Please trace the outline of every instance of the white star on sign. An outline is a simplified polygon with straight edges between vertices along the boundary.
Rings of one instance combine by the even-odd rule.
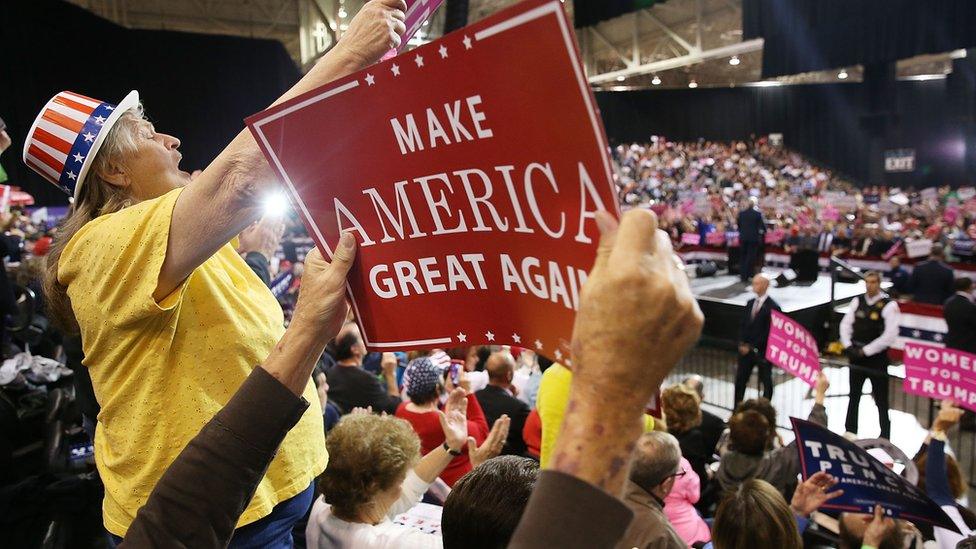
[[[109,111],[113,111],[115,107],[106,105],[104,108]]]
[[[534,343],[536,348],[540,351],[543,347],[543,345],[541,341],[540,340],[536,340]]]
[[[397,64],[393,64],[391,68],[391,71],[395,77],[400,75],[400,69],[398,65]]]
[[[942,342],[943,341],[943,337],[942,334],[935,334],[934,336],[934,340],[938,342]]]
[[[76,175],[74,172],[69,171],[68,174],[69,179],[74,180],[75,180],[77,176]]]
[[[562,355],[561,351],[557,349],[557,350],[554,351],[555,358],[558,360],[562,360]]]
[[[917,338],[921,336],[921,332],[918,330],[914,330],[912,333],[913,337]]]
[[[485,335],[489,342],[490,341],[494,341],[495,337],[495,335],[493,332],[489,331],[485,333]]]
[[[438,50],[440,55],[442,59],[448,57],[448,51],[445,45],[442,44]]]
[[[422,56],[418,54],[415,58],[415,62],[419,68],[424,66],[424,61]]]
[[[464,343],[462,342],[466,342],[466,334],[462,333],[459,333],[457,336],[458,341]]]
[[[84,157],[79,153],[75,153],[77,154],[73,155],[73,158],[75,161],[80,163],[84,161]]]
[[[365,80],[368,86],[370,86],[374,85],[375,81],[375,76],[372,75],[367,73],[365,77]]]
[[[105,118],[101,116],[98,116],[94,118],[95,123],[99,125],[105,124],[104,123],[106,119]]]
[[[469,36],[465,36],[463,40],[466,49],[472,49],[472,42],[470,37]]]
[[[83,135],[85,142],[92,142],[95,137],[96,136],[90,133],[91,132],[87,132]]]
[[[516,343],[520,343],[521,341],[520,335],[512,333],[512,340]]]

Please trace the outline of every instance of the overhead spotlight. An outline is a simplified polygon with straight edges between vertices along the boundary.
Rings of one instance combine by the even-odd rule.
[[[626,77],[622,75],[619,76],[615,78],[618,82],[622,82],[627,79],[626,78]]]
[[[837,74],[837,78],[841,80],[843,80],[847,79],[849,75],[846,69],[841,69],[841,71]]]
[[[337,14],[339,18],[343,18],[347,17],[348,13],[345,11],[344,7],[340,7],[340,8]]]
[[[692,80],[688,83],[688,87],[693,89],[698,87],[698,83],[694,80]]]
[[[729,60],[729,64],[733,66],[735,66],[739,65],[741,61],[737,55],[733,55]]]
[[[651,82],[653,84],[652,85],[656,86],[661,84],[661,80],[658,75],[655,74]]]
[[[344,31],[348,30],[348,25],[344,23],[339,26],[340,31]]]

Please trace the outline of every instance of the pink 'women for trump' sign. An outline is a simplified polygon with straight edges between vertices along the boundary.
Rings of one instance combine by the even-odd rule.
[[[768,361],[802,380],[810,386],[814,386],[817,376],[820,371],[818,346],[815,339],[808,330],[785,314],[772,309],[769,335],[765,357]]]
[[[315,242],[328,258],[343,231],[352,231],[359,243],[358,255],[348,278],[349,296],[367,348],[374,351],[509,343],[528,348],[565,363],[583,284],[595,258],[599,235],[594,216],[602,209],[617,213],[616,191],[612,182],[607,143],[589,84],[582,69],[571,24],[558,0],[526,0],[470,26],[249,117],[248,126],[288,192]]]
[[[953,349],[924,344],[906,342],[903,359],[906,369],[903,390],[907,393],[938,399],[949,399],[966,408],[976,411],[976,355]]]

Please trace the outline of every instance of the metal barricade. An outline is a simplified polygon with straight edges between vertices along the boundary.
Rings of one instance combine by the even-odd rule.
[[[665,380],[665,386],[679,383],[692,374],[702,375],[704,403],[725,412],[726,419],[732,413],[734,402],[734,384],[737,366],[737,355],[735,350],[719,345],[699,344],[687,353]],[[913,415],[924,429],[929,429],[938,411],[939,402],[933,399],[909,394],[902,389],[904,377],[888,372],[889,408]],[[971,492],[976,491],[976,433],[956,428],[949,435],[950,446],[970,487]],[[803,384],[787,384],[793,377],[773,366],[774,404],[801,403],[809,396],[809,389]],[[831,389],[828,393],[828,399],[848,399],[846,392],[834,388],[847,387],[847,372],[841,369],[855,367],[842,360],[822,359],[820,364],[831,383]],[[786,414],[800,415],[802,406],[797,404],[796,411],[782,409],[777,421],[777,428],[791,430]],[[746,394],[746,399],[755,397],[758,393],[758,381],[754,373]],[[790,391],[784,399],[782,394],[784,390]],[[897,429],[899,425],[893,424],[892,428]]]

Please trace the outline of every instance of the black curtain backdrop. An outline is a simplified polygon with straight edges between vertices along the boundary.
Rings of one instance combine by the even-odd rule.
[[[872,162],[883,162],[883,157],[870,155],[868,144],[869,133],[876,122],[871,115],[862,84],[849,84],[661,90],[596,93],[597,99],[611,143],[646,142],[651,135],[662,135],[672,140],[687,141],[701,138],[726,141],[773,133],[783,133],[785,145],[802,153],[819,163],[864,184],[876,184],[928,186],[938,184],[959,185],[972,182],[975,176],[967,167],[967,140],[964,130],[971,117],[961,116],[948,99],[946,79],[918,82],[898,82],[895,109],[887,118],[883,149],[916,148],[916,171],[909,174],[884,174],[884,181],[872,181],[869,177]]]
[[[640,9],[650,8],[655,4],[661,3],[667,0],[574,0],[574,15],[575,27],[579,28],[594,25],[602,21],[616,17]]]
[[[765,38],[762,73],[764,78],[855,65],[887,62],[927,53],[937,53],[976,46],[976,1],[965,0],[743,0],[743,24],[744,40],[759,37]]]
[[[14,144],[0,158],[12,184],[18,185],[34,196],[38,205],[64,205],[68,197],[28,169],[20,159],[25,135],[39,110],[57,91],[68,90],[113,103],[120,101],[131,89],[138,89],[147,113],[159,131],[179,137],[184,158],[180,166],[189,171],[205,167],[244,126],[242,119],[265,108],[301,76],[282,44],[276,41],[162,31],[125,29],[66,2],[55,0],[0,0],[0,115],[5,119]]]

